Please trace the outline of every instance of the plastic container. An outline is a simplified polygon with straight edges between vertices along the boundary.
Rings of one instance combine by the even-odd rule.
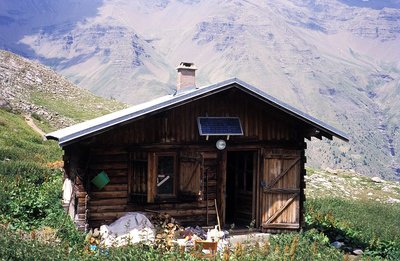
[[[105,171],[101,171],[96,177],[94,177],[91,181],[97,188],[101,190],[102,188],[110,182],[110,180],[108,176]]]

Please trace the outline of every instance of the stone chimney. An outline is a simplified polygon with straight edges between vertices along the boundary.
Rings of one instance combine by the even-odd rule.
[[[195,72],[197,69],[194,64],[194,63],[185,62],[181,62],[179,66],[176,68],[178,73],[177,82],[177,89],[178,91],[185,88],[190,87],[195,87]]]

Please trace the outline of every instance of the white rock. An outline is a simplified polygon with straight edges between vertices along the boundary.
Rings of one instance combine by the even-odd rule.
[[[370,192],[366,195],[371,196],[374,194],[371,192]]]
[[[362,255],[363,253],[364,252],[360,249],[355,249],[353,252],[353,254],[358,255]]]
[[[325,169],[325,171],[333,174],[337,174],[339,172],[336,170],[332,169],[328,167]]]
[[[400,203],[400,200],[398,199],[393,198],[389,197],[387,201],[387,203]]]
[[[375,177],[371,178],[372,181],[376,183],[381,183],[385,182],[385,181],[378,177]]]

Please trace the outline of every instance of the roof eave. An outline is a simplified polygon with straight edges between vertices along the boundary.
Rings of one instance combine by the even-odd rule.
[[[253,96],[282,111],[312,126],[320,131],[320,133],[326,133],[329,135],[322,135],[330,140],[333,136],[347,142],[349,141],[348,136],[343,132],[285,103],[249,84],[236,78],[232,78],[227,80],[195,90],[191,92],[176,94],[170,98],[161,102],[130,113],[87,128],[68,135],[62,135],[64,129],[47,134],[45,138],[57,140],[62,147],[94,134],[105,131],[114,126],[134,120],[146,115],[157,112],[164,109],[179,106],[188,102],[208,96],[218,92],[220,92],[235,86]]]

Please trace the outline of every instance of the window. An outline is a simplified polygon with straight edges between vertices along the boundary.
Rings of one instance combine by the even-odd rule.
[[[147,199],[148,165],[148,156],[146,152],[132,152],[130,155],[130,167],[129,172],[130,172],[128,181],[129,185],[130,202],[140,204],[145,203]]]
[[[157,154],[156,157],[156,171],[157,169],[156,178],[156,193],[158,197],[163,197],[174,196],[176,188],[175,189],[176,177],[176,158],[174,154]]]

